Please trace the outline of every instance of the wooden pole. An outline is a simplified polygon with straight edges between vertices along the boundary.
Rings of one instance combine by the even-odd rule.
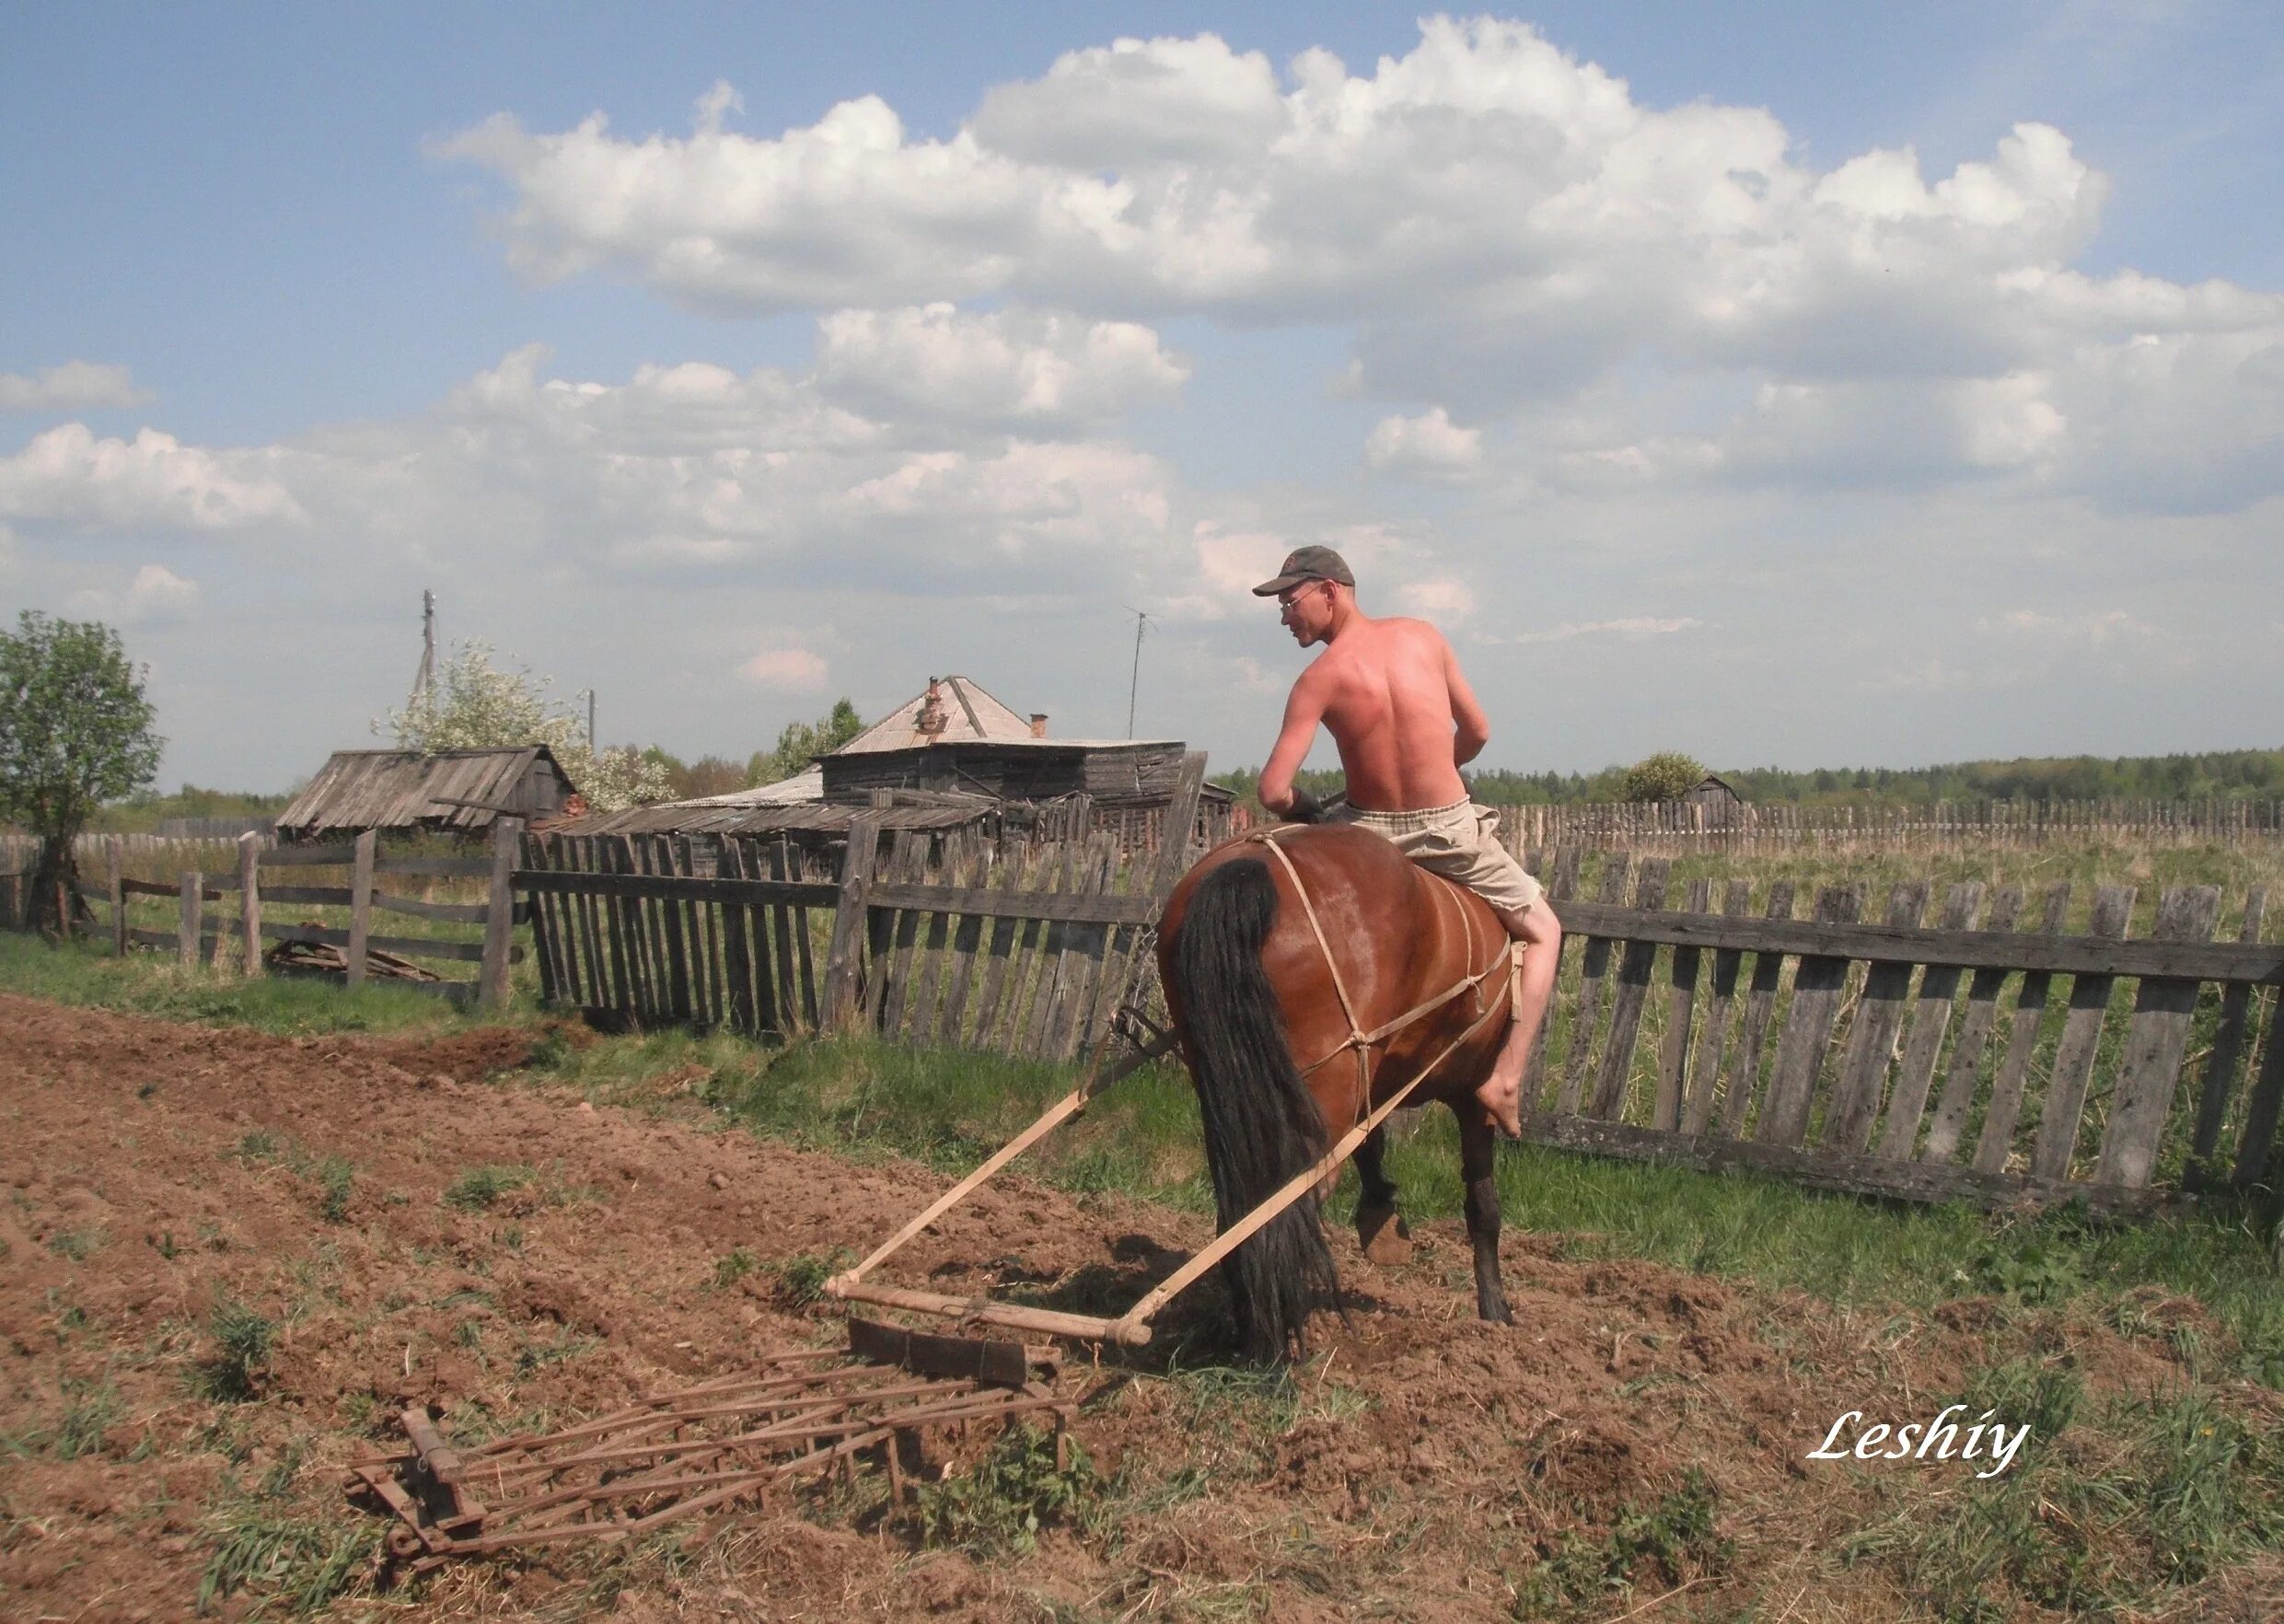
[[[179,956],[180,963],[186,967],[197,965],[202,918],[203,875],[195,870],[181,874],[179,926]]]
[[[249,831],[238,839],[243,966],[244,974],[251,976],[262,974],[261,942],[261,913],[259,888],[260,847],[258,835]]]
[[[366,978],[369,954],[368,946],[377,832],[369,829],[359,835],[355,842],[351,891],[351,919],[346,954],[345,984],[352,992],[361,987]]]
[[[508,977],[514,920],[514,900],[511,877],[524,824],[520,817],[500,816],[493,826],[493,858],[479,990],[479,1007],[496,1013],[504,1009],[508,996]]]
[[[106,846],[107,886],[111,914],[112,948],[115,957],[124,957],[127,948],[127,927],[123,883],[123,843],[117,834],[107,836]]]

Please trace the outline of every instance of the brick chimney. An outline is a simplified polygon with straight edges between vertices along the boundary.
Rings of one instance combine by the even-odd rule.
[[[947,715],[942,696],[940,681],[932,676],[922,702],[915,717],[916,731],[925,735],[941,734],[946,725]]]
[[[1029,717],[1030,736],[1035,738],[1045,738],[1048,735],[1049,714],[1044,713],[1032,713]]]

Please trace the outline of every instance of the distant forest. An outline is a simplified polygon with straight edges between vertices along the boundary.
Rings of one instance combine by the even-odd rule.
[[[1970,761],[1912,769],[1851,768],[1791,771],[1770,767],[1714,770],[1746,801],[1757,804],[1838,805],[1857,804],[1913,805],[1988,799],[2041,801],[2122,797],[2174,799],[2284,797],[2284,748],[2105,759],[2089,756]],[[1467,773],[1475,800],[1487,805],[1563,805],[1622,801],[1625,767],[1613,765],[1592,774],[1495,771]],[[1251,802],[1258,783],[1258,769],[1213,774],[1213,781]],[[1301,783],[1319,797],[1339,792],[1343,779],[1339,771],[1301,773]]]

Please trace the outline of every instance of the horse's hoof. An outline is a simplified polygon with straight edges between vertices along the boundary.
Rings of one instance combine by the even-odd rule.
[[[1407,1222],[1392,1208],[1359,1211],[1357,1221],[1358,1235],[1365,1259],[1377,1265],[1387,1266],[1400,1265],[1410,1260],[1413,1249]]]

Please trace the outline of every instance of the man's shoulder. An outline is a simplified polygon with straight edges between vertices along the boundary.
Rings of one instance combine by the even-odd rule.
[[[1404,641],[1440,650],[1447,645],[1443,633],[1432,622],[1414,617],[1395,616],[1384,619],[1378,623]]]

